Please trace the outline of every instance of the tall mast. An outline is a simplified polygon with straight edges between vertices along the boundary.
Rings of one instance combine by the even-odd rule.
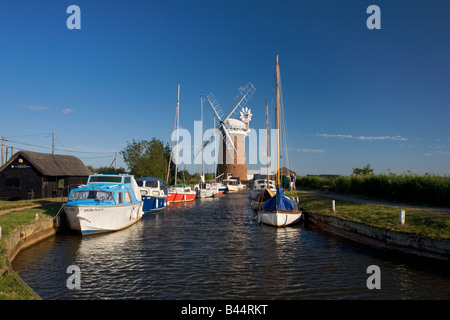
[[[177,178],[177,165],[179,156],[178,149],[178,142],[179,136],[178,136],[179,118],[179,109],[180,91],[180,84],[178,84],[178,97],[177,101],[176,118],[176,139],[177,143],[176,154],[177,155],[175,165],[175,181],[174,185],[176,186]]]
[[[217,175],[216,166],[216,154],[217,150],[216,145],[216,140],[214,140],[214,169],[213,167],[214,173],[214,182],[216,182]],[[215,128],[215,118],[213,118],[213,128]]]
[[[202,163],[202,173],[201,182],[204,183],[205,181],[204,172],[203,149],[203,110],[202,95],[200,96],[201,100],[201,129],[202,135],[201,133],[202,138],[202,142],[201,143],[202,147],[201,151]]]
[[[268,101],[266,98],[266,124],[267,132],[266,136],[267,144],[267,149],[266,153],[267,157],[267,183],[266,185],[268,189],[269,187],[269,176],[270,178],[269,171],[269,131],[268,114]]]
[[[278,53],[276,56],[276,100],[277,98],[276,105],[276,119],[277,139],[277,185],[281,185],[280,180],[280,164],[279,143],[279,70],[278,57]]]

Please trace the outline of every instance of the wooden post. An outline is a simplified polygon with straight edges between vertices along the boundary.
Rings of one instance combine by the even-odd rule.
[[[2,237],[2,228],[0,225],[0,241]]]
[[[54,155],[54,151],[55,137],[55,133],[53,130],[52,139],[52,155]]]
[[[402,225],[406,224],[405,223],[405,210],[399,210],[399,223]]]
[[[332,200],[332,210],[334,214],[335,211],[335,200]]]
[[[4,161],[4,137],[2,134],[1,150],[1,166],[3,166],[5,162]]]

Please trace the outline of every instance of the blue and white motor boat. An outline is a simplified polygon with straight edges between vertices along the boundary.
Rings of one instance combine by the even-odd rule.
[[[70,229],[80,233],[83,235],[103,232],[116,231],[127,227],[135,223],[140,220],[143,214],[143,205],[138,185],[132,175],[106,175],[97,174],[89,176],[87,183],[71,190],[69,194],[67,202],[64,203],[64,209]]]
[[[162,209],[166,207],[167,203],[168,192],[166,184],[163,180],[153,177],[144,177],[136,179],[136,181],[139,187],[143,203],[143,211],[148,212]]]

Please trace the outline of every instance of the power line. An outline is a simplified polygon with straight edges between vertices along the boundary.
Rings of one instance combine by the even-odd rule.
[[[106,154],[110,155],[115,153],[112,152],[102,152],[84,151],[80,151],[63,149],[55,148],[55,150],[63,151],[68,152],[76,153],[93,154]],[[15,141],[7,139],[4,139],[5,142],[7,142],[24,145],[40,148],[47,149],[52,149],[52,147],[38,146],[40,145],[31,144],[23,142]]]

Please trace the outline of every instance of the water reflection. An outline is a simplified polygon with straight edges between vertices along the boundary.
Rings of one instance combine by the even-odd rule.
[[[144,215],[141,221],[122,231],[85,237],[61,235],[43,242],[21,254],[12,266],[20,272],[21,277],[44,299],[392,299],[443,299],[450,299],[450,278],[446,269],[442,272],[388,255],[302,225],[294,225],[284,228],[276,228],[258,224],[251,210],[246,191],[182,204],[172,204],[162,211]],[[382,290],[370,290],[366,288],[367,267],[373,264],[380,266]],[[81,270],[81,290],[70,290],[66,287],[67,269],[71,265],[77,265]]]

